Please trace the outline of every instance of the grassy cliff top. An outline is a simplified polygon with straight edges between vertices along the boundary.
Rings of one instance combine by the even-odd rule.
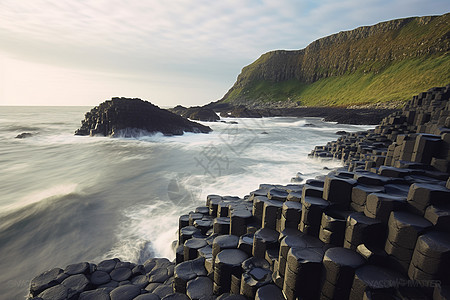
[[[370,26],[361,27],[322,38],[313,42],[304,49],[292,51],[277,50],[266,53],[250,65],[244,67],[236,82],[220,101],[236,104],[252,102],[295,101],[301,105],[316,106],[341,106],[392,101],[406,101],[413,95],[434,86],[441,86],[450,83],[450,13],[444,15],[408,18],[389,21]]]

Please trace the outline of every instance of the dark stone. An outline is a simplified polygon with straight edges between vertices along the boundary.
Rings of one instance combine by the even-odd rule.
[[[192,107],[186,108],[179,105],[169,110],[170,111],[179,115],[185,118],[191,119],[192,120],[196,120],[208,122],[214,122],[220,120],[220,118],[212,109],[201,107]]]
[[[365,292],[369,291],[373,292],[375,291],[388,292],[392,294],[399,281],[404,281],[407,279],[400,274],[394,271],[384,268],[377,266],[370,265],[366,265],[361,267],[356,270],[349,299],[353,300],[362,299]]]
[[[426,210],[424,215],[425,219],[432,223],[435,229],[443,231],[450,232],[450,205],[430,205]]]
[[[15,138],[20,139],[32,137],[34,135],[31,133],[26,132],[22,133],[16,136]]]
[[[239,237],[234,235],[222,235],[215,238],[212,245],[212,254],[214,258],[214,260],[218,253],[225,249],[236,249],[238,246],[239,241]]]
[[[276,231],[271,229],[265,228],[261,228],[255,232],[253,242],[253,247],[252,252],[253,256],[260,258],[264,258],[266,250],[270,248],[274,248],[277,246],[279,233]]]
[[[277,188],[272,188],[274,189],[270,189],[267,194],[268,199],[271,200],[285,201],[289,193],[286,190]]]
[[[111,300],[131,300],[138,296],[141,292],[140,288],[134,285],[129,284],[127,285],[123,285],[116,288],[110,292],[110,294]]]
[[[392,211],[400,210],[406,206],[406,197],[400,196],[381,193],[373,193],[368,195],[365,206],[364,214],[368,217],[375,218],[379,220],[383,223],[387,223],[390,215]]]
[[[280,288],[273,284],[269,284],[261,287],[256,291],[255,300],[284,300],[285,298]]]
[[[185,293],[186,291],[186,285],[188,281],[195,278],[199,276],[206,276],[207,272],[205,268],[205,258],[201,257],[196,259],[178,264],[175,268],[174,275],[174,292]]]
[[[346,226],[345,236],[345,240],[351,244],[351,249],[355,250],[358,245],[364,243],[372,245],[381,245],[384,241],[385,233],[384,228],[382,224],[379,220],[373,219],[367,217],[362,213],[353,213],[348,216]],[[345,242],[343,246],[346,246]]]
[[[145,275],[139,275],[134,277],[133,277],[131,281],[132,284],[137,286],[142,289],[143,289],[148,285],[149,281],[147,276]]]
[[[111,271],[110,275],[112,280],[119,281],[119,282],[121,281],[128,280],[132,274],[132,272],[129,268],[121,267],[122,268],[117,268]]]
[[[340,176],[327,175],[324,182],[323,199],[327,200],[327,201],[341,204],[344,206],[351,202],[351,194],[353,186],[356,184],[356,180]]]
[[[163,300],[190,300],[189,297],[183,294],[179,293],[171,293],[173,294],[169,294],[162,298],[160,299]]]
[[[109,259],[101,262],[97,265],[97,270],[99,271],[103,271],[108,273],[112,271],[115,267],[117,263],[117,261],[113,259]]]
[[[244,261],[242,264],[243,273],[240,288],[240,293],[245,296],[251,299],[255,297],[257,289],[262,286],[266,285],[270,283],[272,279],[272,274],[269,263],[265,259],[252,257]]]
[[[388,223],[388,240],[397,245],[401,247],[409,249],[413,249],[416,243],[418,236],[432,226],[432,224],[424,218],[407,212],[395,211],[391,213]]]
[[[106,291],[102,289],[95,289],[97,290],[86,291],[82,292],[79,297],[78,299],[81,300],[110,300],[109,292]]]
[[[184,261],[194,259],[198,257],[198,250],[206,246],[207,242],[203,239],[197,238],[193,238],[188,240],[184,243]]]
[[[163,284],[159,286],[158,286],[152,293],[158,296],[162,299],[167,296],[173,294],[174,292],[172,285],[169,285]]]
[[[205,298],[206,299],[211,298],[213,294],[213,283],[211,279],[207,277],[197,277],[197,278],[190,280],[187,284],[186,293],[189,298],[193,300],[201,299]]]
[[[168,273],[168,268],[156,268],[151,271],[151,272],[147,274],[148,278],[148,282],[153,283],[164,283],[170,277],[171,277]]]
[[[362,256],[351,250],[339,247],[334,248],[331,248],[326,251],[323,260],[323,264],[325,272],[325,280],[330,283],[335,287],[340,287],[339,295],[344,299],[348,298],[353,281],[355,270],[366,262]],[[334,290],[332,293],[335,294]]]
[[[65,286],[68,290],[68,298],[78,296],[90,286],[90,282],[89,281],[84,274],[76,274],[78,275],[73,275],[65,279],[61,284]]]
[[[92,273],[90,279],[91,279],[91,283],[95,285],[99,285],[107,283],[111,281],[111,278],[108,273],[101,271],[94,271],[96,272]]]
[[[42,300],[63,300],[67,299],[68,293],[68,289],[64,286],[59,284],[54,286],[47,289],[38,295]]]
[[[196,132],[207,133],[211,131],[209,127],[190,121],[166,110],[157,107],[149,102],[138,99],[114,98],[111,100],[105,101],[87,113],[80,129],[75,132],[76,135],[89,135],[120,136],[118,135],[131,136],[140,134],[136,130],[142,130],[149,133],[160,132],[166,135],[181,135],[185,132]]]
[[[213,225],[213,229],[214,233],[221,234],[229,234],[230,230],[230,218],[228,217],[218,217],[214,219]]]
[[[157,295],[150,293],[146,293],[148,294],[142,294],[134,298],[133,300],[160,300],[160,297]]]
[[[37,296],[39,294],[43,291],[47,289],[57,285],[59,283],[57,280],[58,276],[62,273],[63,273],[63,270],[59,268],[54,268],[43,273],[32,279],[30,286],[30,290],[33,296]]]

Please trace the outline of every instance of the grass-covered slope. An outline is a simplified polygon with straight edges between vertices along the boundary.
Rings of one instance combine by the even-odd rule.
[[[379,102],[408,100],[414,95],[433,86],[442,86],[450,83],[450,13],[443,16],[412,18],[388,21],[372,26],[361,27],[351,31],[343,32],[317,40],[304,49],[295,51],[275,51],[264,54],[256,61],[243,69],[236,82],[221,101],[235,104],[291,100],[310,106],[344,106]]]

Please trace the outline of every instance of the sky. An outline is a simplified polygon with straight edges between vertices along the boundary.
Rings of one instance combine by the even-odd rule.
[[[221,99],[235,81],[242,68],[249,64],[268,51],[280,49],[302,49],[314,40],[338,32],[397,18],[443,14],[450,11],[450,2],[446,0],[323,0],[165,0],[0,0],[0,105],[19,105],[94,106],[112,97],[128,97],[145,99],[157,105],[165,107],[181,104],[185,106],[201,105]]]

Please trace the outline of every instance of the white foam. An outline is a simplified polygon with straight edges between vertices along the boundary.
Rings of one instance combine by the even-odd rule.
[[[54,197],[58,197],[68,195],[74,193],[77,189],[78,184],[72,183],[62,184],[51,187],[43,190],[35,191],[25,196],[21,199],[11,204],[5,206],[1,208],[3,213],[8,213],[14,210],[22,208],[31,204],[35,203]]]

